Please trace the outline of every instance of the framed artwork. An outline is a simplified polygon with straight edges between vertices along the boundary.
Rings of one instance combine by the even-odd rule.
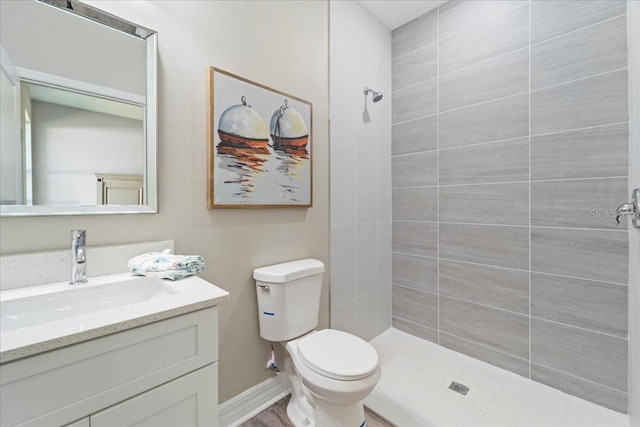
[[[208,208],[263,208],[308,207],[312,206],[312,103],[216,68],[209,67],[209,101],[207,154]]]

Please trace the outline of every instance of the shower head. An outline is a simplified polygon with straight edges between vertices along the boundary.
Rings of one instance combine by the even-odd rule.
[[[371,93],[373,102],[375,103],[379,101],[383,98],[383,94],[372,89],[365,87],[364,89],[364,93],[366,97],[370,91]]]

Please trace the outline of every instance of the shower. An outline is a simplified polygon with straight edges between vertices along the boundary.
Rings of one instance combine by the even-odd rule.
[[[366,97],[371,91],[373,103],[376,103],[382,99],[383,95],[382,93],[374,90],[370,88],[364,87],[364,93]]]

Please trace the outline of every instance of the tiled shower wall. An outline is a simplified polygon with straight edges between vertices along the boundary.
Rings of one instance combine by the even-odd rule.
[[[628,295],[628,233],[625,225],[616,226],[612,211],[628,198],[628,140],[626,2],[614,1],[451,1],[392,32],[392,102],[393,323],[394,327],[618,411],[627,411]]]
[[[391,327],[391,32],[356,1],[330,1],[330,144],[331,266],[330,281],[331,327],[349,332],[368,340]],[[383,100],[373,104],[371,94],[366,99],[362,90],[366,86],[382,92]]]

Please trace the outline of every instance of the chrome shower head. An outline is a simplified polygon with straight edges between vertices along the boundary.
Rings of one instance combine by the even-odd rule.
[[[375,103],[379,101],[383,98],[383,94],[372,89],[365,87],[364,89],[364,93],[366,97],[370,91],[371,93],[373,102]]]

